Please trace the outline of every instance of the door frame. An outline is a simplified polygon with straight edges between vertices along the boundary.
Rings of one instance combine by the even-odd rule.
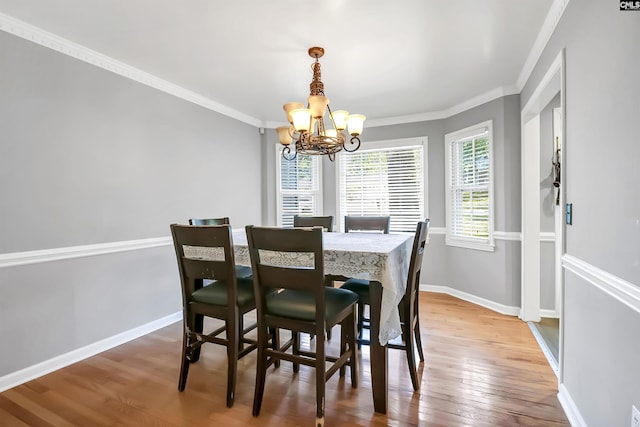
[[[565,52],[563,48],[549,67],[528,101],[521,111],[521,206],[522,210],[521,275],[521,308],[519,317],[524,321],[540,321],[540,315],[540,156],[540,132],[539,127],[540,113],[556,95],[560,92],[560,110],[562,118],[561,130],[562,152],[562,165],[566,165],[567,154],[566,145],[566,115]],[[556,294],[560,296],[560,301],[556,300],[560,318],[558,374],[559,382],[562,383],[563,361],[564,273],[556,273]],[[555,254],[556,272],[561,265],[565,247],[565,222],[556,221],[555,234],[556,249]],[[560,206],[564,208],[565,178],[565,167],[561,168]]]

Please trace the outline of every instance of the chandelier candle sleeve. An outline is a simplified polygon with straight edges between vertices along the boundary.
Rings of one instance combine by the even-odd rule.
[[[307,53],[316,61],[312,64],[313,76],[310,86],[310,94],[307,100],[307,108],[301,103],[292,102],[284,104],[283,108],[285,112],[289,126],[281,126],[276,129],[280,143],[283,147],[282,156],[289,161],[296,158],[298,152],[311,155],[327,155],[332,162],[335,158],[335,153],[343,150],[351,152],[356,151],[360,146],[360,136],[363,130],[363,124],[366,117],[361,114],[350,114],[344,110],[331,111],[330,102],[324,92],[324,85],[321,80],[321,66],[318,59],[324,55],[324,49],[320,47],[311,47]],[[328,118],[324,118],[328,112]]]

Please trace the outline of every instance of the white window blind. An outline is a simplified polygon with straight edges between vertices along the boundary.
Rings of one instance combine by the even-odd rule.
[[[344,215],[391,216],[390,232],[415,232],[416,222],[424,220],[424,170],[423,145],[364,150],[362,148],[357,152],[338,156],[340,189],[340,226],[344,230]]]
[[[293,160],[282,159],[281,148],[277,146],[278,166],[278,217],[279,226],[292,228],[294,215],[318,215],[321,210],[320,189],[320,157],[300,154]]]
[[[448,175],[447,214],[447,244],[474,247],[481,249],[489,249],[493,247],[492,228],[492,201],[491,182],[492,178],[491,163],[491,129],[489,124],[446,136],[448,147],[447,165]]]

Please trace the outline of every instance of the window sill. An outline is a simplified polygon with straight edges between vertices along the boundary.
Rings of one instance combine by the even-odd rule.
[[[459,239],[453,239],[448,237],[445,240],[445,245],[450,246],[458,247],[467,249],[478,250],[488,252],[495,252],[495,246],[492,241],[488,243],[482,242],[478,242]]]

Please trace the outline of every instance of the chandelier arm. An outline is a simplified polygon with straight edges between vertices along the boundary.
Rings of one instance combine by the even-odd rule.
[[[291,149],[289,145],[285,146],[284,145],[282,152],[282,157],[286,160],[290,161],[295,159],[297,156],[297,151],[292,154],[294,155],[291,155]]]
[[[345,151],[349,152],[353,152],[359,149],[359,148],[361,144],[360,138],[357,136],[353,136],[350,140],[348,144],[346,142],[343,147]],[[353,147],[354,148],[349,148],[349,147]]]

